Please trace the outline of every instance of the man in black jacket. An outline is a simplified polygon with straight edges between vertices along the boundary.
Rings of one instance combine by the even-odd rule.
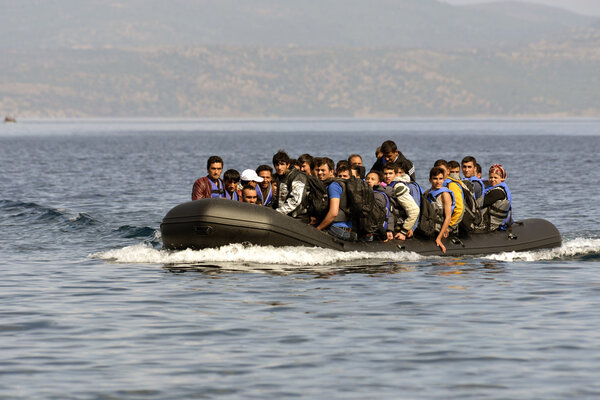
[[[305,206],[306,192],[306,178],[301,172],[294,168],[290,168],[290,159],[287,153],[280,149],[273,157],[273,163],[277,176],[277,193],[273,207],[279,212],[297,218],[308,220],[307,211]]]
[[[405,165],[410,166],[409,170],[405,171],[410,177],[411,181],[415,181],[415,170],[412,162],[404,157],[402,153],[398,151],[396,144],[390,140],[383,142],[381,146],[382,157],[378,158],[370,170],[376,171],[383,172],[383,167],[386,163],[390,162],[394,162],[400,165]]]

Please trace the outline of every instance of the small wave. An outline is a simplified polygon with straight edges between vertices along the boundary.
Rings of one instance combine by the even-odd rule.
[[[56,208],[45,206],[32,202],[26,202],[6,200],[0,201],[0,208],[3,212],[0,215],[0,219],[9,223],[24,226],[30,226],[40,224],[49,229],[55,229],[64,232],[79,231],[95,225],[99,225],[99,221],[88,214],[84,212],[74,213],[63,208]]]
[[[91,254],[87,257],[100,259],[106,261],[122,263],[149,263],[172,264],[192,264],[212,262],[235,263],[250,263],[276,265],[309,266],[330,265],[342,262],[345,263],[362,260],[378,260],[388,262],[409,262],[421,260],[424,258],[416,253],[404,252],[381,252],[377,253],[361,252],[342,252],[318,248],[293,247],[247,246],[239,244],[234,244],[215,249],[172,251],[154,249],[150,244],[139,244],[132,246]]]
[[[157,230],[153,228],[149,227],[138,227],[127,225],[125,225],[118,228],[115,232],[119,233],[122,237],[127,238],[142,238],[157,239]]]
[[[39,221],[44,221],[42,222],[57,220],[57,219],[61,219],[65,214],[65,210],[63,209],[57,209],[47,208],[46,210],[39,214]],[[44,210],[41,207],[40,210]]]
[[[577,238],[563,243],[561,247],[553,249],[547,249],[519,252],[508,252],[486,256],[484,258],[493,260],[510,262],[517,261],[541,261],[567,259],[579,259],[589,261],[600,258],[600,239]]]
[[[86,213],[78,213],[77,215],[69,219],[69,222],[73,223],[75,225],[86,226],[95,225],[99,222],[88,214]]]
[[[0,208],[7,209],[9,209],[21,207],[40,207],[40,206],[34,203],[29,203],[18,201],[2,199],[1,201],[0,199]]]
[[[15,218],[22,218],[30,220],[49,221],[60,218],[64,215],[65,211],[64,209],[60,209],[43,206],[32,202],[23,202],[19,201],[3,200],[1,204],[1,208],[11,214],[8,217]]]

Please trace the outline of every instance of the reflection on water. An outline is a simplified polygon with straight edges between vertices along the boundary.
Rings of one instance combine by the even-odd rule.
[[[296,274],[306,274],[321,277],[350,274],[365,274],[369,275],[386,274],[394,274],[412,271],[420,266],[395,263],[350,266],[346,265],[330,265],[314,267],[306,267],[288,266],[276,264],[270,265],[266,264],[246,263],[239,264],[229,263],[222,263],[218,264],[194,264],[190,265],[178,264],[167,264],[162,267],[164,270],[172,273],[186,273],[191,272],[211,275],[228,274],[264,273],[264,274],[284,276]]]
[[[337,275],[358,274],[372,276],[409,273],[419,270],[426,274],[441,276],[453,276],[472,273],[497,274],[505,272],[505,262],[474,259],[469,261],[460,261],[456,260],[442,261],[437,260],[430,263],[424,262],[417,264],[411,263],[388,262],[367,264],[356,262],[356,265],[349,266],[348,263],[301,267],[277,264],[237,263],[170,264],[165,264],[161,267],[168,272],[177,274],[188,273],[196,273],[209,275],[258,273],[279,276],[285,276],[297,274],[310,275],[323,278]]]

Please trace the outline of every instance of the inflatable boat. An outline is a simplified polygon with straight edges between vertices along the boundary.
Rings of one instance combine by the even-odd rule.
[[[394,251],[408,251],[426,255],[442,255],[441,250],[435,244],[433,239],[416,236],[405,241],[394,240],[386,242],[378,241],[367,243],[356,241],[352,242],[340,240],[311,226],[263,206],[216,198],[199,200],[183,203],[173,208],[164,217],[161,225],[162,241],[165,249],[172,250],[216,248],[234,243],[279,247],[286,246],[301,246],[318,247],[341,251],[366,251],[371,252]],[[511,251],[523,251],[561,246],[561,236],[554,225],[544,219],[527,219],[512,224],[511,231],[497,231],[486,233],[471,233],[456,237],[451,237],[444,240],[447,256],[479,255]]]

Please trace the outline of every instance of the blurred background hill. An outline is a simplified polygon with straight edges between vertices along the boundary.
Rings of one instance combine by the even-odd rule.
[[[0,113],[26,117],[242,117],[432,116],[600,116],[600,18],[575,14],[561,9],[517,2],[504,2],[456,6],[433,0],[254,0],[174,0],[167,2],[152,0],[101,1],[97,0],[5,0],[0,20]]]

